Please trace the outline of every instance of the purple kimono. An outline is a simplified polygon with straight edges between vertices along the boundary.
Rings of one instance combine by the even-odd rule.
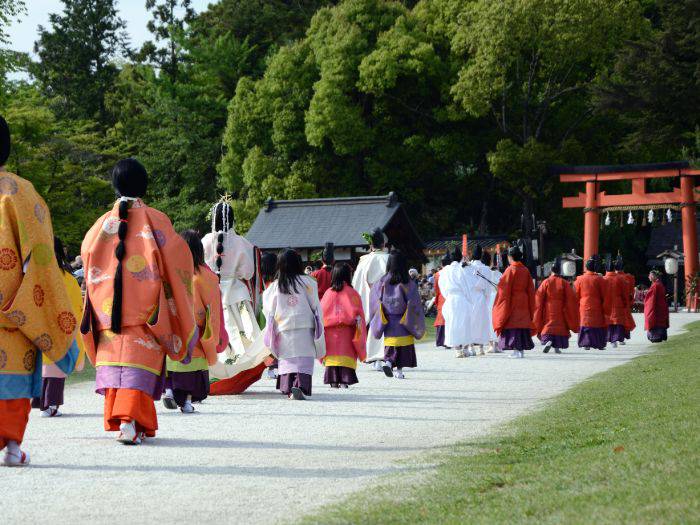
[[[391,363],[395,368],[416,367],[415,347],[415,339],[421,339],[425,332],[425,318],[421,300],[416,283],[412,280],[405,284],[394,285],[389,282],[391,277],[388,273],[372,286],[370,300],[370,329],[374,337],[378,339],[384,336],[385,346],[385,360]]]

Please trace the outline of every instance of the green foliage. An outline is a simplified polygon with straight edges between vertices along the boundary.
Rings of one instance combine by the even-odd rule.
[[[54,229],[73,253],[78,253],[85,232],[113,201],[114,193],[107,179],[108,171],[117,158],[113,146],[96,128],[95,123],[87,121],[60,121],[33,86],[25,86],[13,92],[8,105],[1,110],[12,127],[13,148],[8,164],[8,168],[31,181],[46,200],[52,214]]]
[[[112,61],[127,51],[127,40],[124,21],[118,17],[114,0],[62,0],[64,7],[62,14],[49,14],[50,29],[39,26],[39,39],[35,44],[35,51],[41,60],[30,69],[41,85],[46,96],[52,98],[61,117],[84,119],[95,118],[106,124],[105,97],[119,71]]]

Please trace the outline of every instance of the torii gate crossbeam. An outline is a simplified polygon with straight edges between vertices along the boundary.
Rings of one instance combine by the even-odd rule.
[[[695,176],[700,175],[700,169],[691,169],[688,162],[671,162],[658,164],[611,166],[565,166],[556,168],[562,183],[585,183],[586,192],[573,197],[563,197],[563,208],[584,208],[584,259],[598,253],[599,242],[600,212],[606,208],[624,206],[649,206],[658,205],[662,207],[678,203],[681,208],[685,275],[686,283],[697,274],[699,265],[697,234],[695,193],[700,191],[700,186],[696,187]],[[668,192],[647,193],[646,188],[646,180],[659,178],[680,178],[680,187]],[[617,195],[609,195],[604,191],[599,191],[600,182],[616,181],[630,180],[632,184],[632,193]]]

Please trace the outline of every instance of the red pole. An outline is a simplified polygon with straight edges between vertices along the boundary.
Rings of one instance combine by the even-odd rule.
[[[597,181],[586,182],[586,206],[584,210],[584,261],[598,253],[599,235],[600,222],[599,221],[599,212],[597,204]]]
[[[698,256],[697,229],[696,220],[696,210],[694,194],[694,180],[692,176],[686,175],[681,175],[681,182],[682,229],[683,237],[684,261],[686,293],[691,279],[697,274],[699,265]],[[686,296],[686,304],[689,309],[696,309],[697,291],[696,289],[696,297],[690,297]]]

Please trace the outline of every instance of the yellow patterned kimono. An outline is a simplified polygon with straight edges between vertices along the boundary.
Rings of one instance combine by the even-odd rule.
[[[53,232],[48,208],[31,183],[11,173],[0,171],[0,400],[31,398],[40,396],[42,353],[66,374],[72,372],[78,353],[73,340],[77,323],[53,249]]]

